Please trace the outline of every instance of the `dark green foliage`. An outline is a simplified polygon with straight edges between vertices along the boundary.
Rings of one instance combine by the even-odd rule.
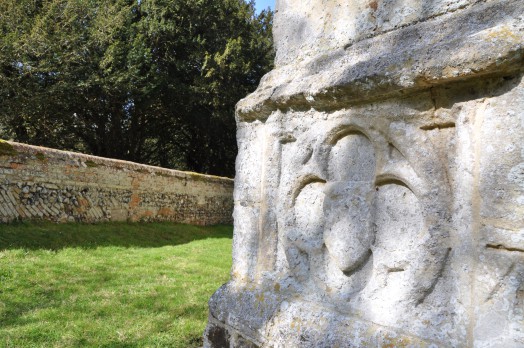
[[[0,136],[32,144],[85,152],[102,156],[220,175],[234,175],[234,159],[236,154],[234,106],[237,101],[256,88],[259,80],[271,67],[273,56],[271,36],[272,12],[263,12],[256,17],[253,4],[238,0],[2,0],[0,4]]]

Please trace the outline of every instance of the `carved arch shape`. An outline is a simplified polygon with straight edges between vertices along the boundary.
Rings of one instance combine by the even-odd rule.
[[[330,145],[332,146],[336,144],[340,139],[348,135],[357,134],[365,136],[366,138],[371,139],[370,134],[362,127],[352,124],[343,124],[337,126],[330,131],[324,140],[324,144]]]
[[[377,188],[374,208],[375,214],[374,220],[375,238],[373,249],[373,278],[370,282],[370,287],[366,288],[367,295],[372,295],[374,299],[380,298],[382,303],[395,306],[396,301],[405,301],[410,299],[421,280],[416,274],[418,269],[428,267],[421,262],[424,258],[424,254],[428,252],[424,246],[430,238],[426,223],[422,205],[415,193],[404,181],[390,177],[383,177],[377,181]],[[433,278],[433,274],[428,274],[429,278]]]
[[[289,232],[287,237],[289,241],[300,249],[309,253],[318,250],[322,247],[323,243],[324,216],[323,211],[325,181],[317,179],[315,180],[312,179],[305,182],[300,191],[295,199],[295,203],[293,207],[293,213],[294,219],[293,224],[294,228]]]
[[[351,128],[345,128],[337,132],[329,156],[329,164],[328,175],[330,180],[326,187],[324,205],[325,222],[324,239],[328,252],[335,263],[344,274],[349,275],[367,261],[371,253],[371,246],[374,240],[373,225],[373,214],[374,186],[376,167],[376,160],[375,149],[370,139],[363,133]]]
[[[296,203],[296,200],[299,195],[304,188],[308,185],[309,185],[313,183],[320,183],[325,184],[326,182],[327,181],[315,175],[311,174],[302,177],[298,180],[296,185],[294,185],[294,188],[292,192],[292,198],[291,202],[293,207]]]
[[[412,185],[407,183],[410,180],[407,180],[403,177],[390,173],[383,173],[385,174],[380,174],[376,176],[375,183],[375,187],[378,189],[383,186],[390,185],[395,185],[402,186],[411,191],[415,196],[419,195],[418,189]]]
[[[310,263],[312,255],[319,254],[323,246],[323,230],[324,222],[323,211],[324,189],[326,181],[314,175],[306,175],[299,179],[293,190],[292,188],[291,207],[285,211],[285,224],[287,227],[284,241],[284,250],[289,269],[294,276],[298,281],[303,282],[307,280],[311,269]]]

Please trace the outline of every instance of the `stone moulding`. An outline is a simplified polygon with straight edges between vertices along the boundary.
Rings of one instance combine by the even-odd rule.
[[[271,112],[280,109],[298,109],[335,110],[344,106],[405,94],[452,82],[499,74],[508,74],[522,69],[524,62],[524,8],[520,0],[489,1],[458,12],[445,15],[353,43],[347,47],[343,47],[305,58],[297,64],[290,64],[278,67],[264,77],[256,91],[237,104],[237,117],[240,122],[267,118]]]
[[[204,347],[524,347],[524,8],[519,0],[352,1],[278,0],[276,18],[277,66],[263,78],[258,89],[238,103],[236,112],[238,148],[234,198],[235,228],[231,280],[217,291],[209,301],[209,322],[204,337]],[[339,28],[343,23],[358,23],[354,29]],[[415,8],[428,10],[419,16]]]

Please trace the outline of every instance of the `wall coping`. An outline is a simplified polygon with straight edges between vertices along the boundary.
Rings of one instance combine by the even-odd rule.
[[[85,154],[77,152],[60,150],[44,147],[11,141],[0,140],[0,142],[4,142],[12,146],[17,153],[10,157],[14,157],[28,153],[34,155],[40,153],[47,157],[74,161],[76,159],[81,161],[76,165],[83,166],[88,166],[84,163],[91,162],[96,166],[100,165],[113,167],[117,169],[128,170],[139,172],[146,172],[153,174],[166,175],[183,179],[190,179],[199,181],[220,182],[234,184],[234,179],[230,178],[198,173],[194,172],[170,169],[123,160],[108,158]]]

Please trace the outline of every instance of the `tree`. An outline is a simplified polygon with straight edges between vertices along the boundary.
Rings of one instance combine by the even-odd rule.
[[[246,3],[242,0],[19,0],[5,0],[0,5],[0,30],[3,35],[0,42],[0,136],[13,138],[19,141],[65,149],[79,150],[97,155],[221,175],[233,175],[236,150],[234,114],[234,104],[255,88],[261,76],[271,68],[273,57],[271,36],[272,12],[263,12],[256,17],[253,2]]]

